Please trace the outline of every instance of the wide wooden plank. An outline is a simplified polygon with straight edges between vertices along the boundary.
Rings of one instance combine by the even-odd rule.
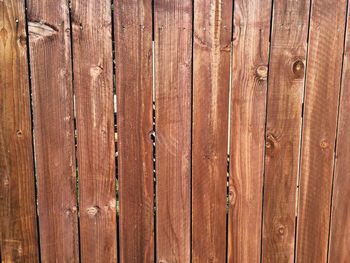
[[[304,82],[305,76],[304,71],[307,48],[308,21],[310,4],[309,0],[296,1],[292,0],[274,1],[273,16],[268,83],[267,121],[266,128],[265,180],[264,184],[263,227],[262,262],[294,262],[295,225],[297,182],[299,167],[300,144],[301,116],[304,91]]]
[[[121,0],[116,2],[114,15],[116,23],[115,29],[116,43],[117,80],[118,147],[118,171],[120,212],[119,219],[120,261],[128,263],[149,262],[154,262],[154,235],[153,216],[154,212],[153,201],[153,176],[152,141],[151,137],[153,128],[152,111],[152,2],[148,0]]]
[[[79,261],[76,192],[76,175],[73,115],[73,98],[71,64],[70,24],[69,19],[69,8],[66,0],[52,0],[46,1],[28,0],[28,22],[30,46],[33,99],[36,171],[38,182],[38,203],[41,249],[41,258],[43,262],[56,261],[75,262]]]
[[[347,262],[350,257],[350,178],[349,173],[350,175],[350,147],[349,149],[350,141],[350,84],[350,30],[349,32],[350,23],[349,14],[347,20],[346,38],[344,50],[344,57],[342,75],[341,97],[339,113],[339,119],[336,150],[336,159],[334,175],[333,192],[333,200],[330,235],[329,246],[329,257],[328,262],[332,263],[343,262]],[[348,15],[350,10],[348,9]]]
[[[191,126],[191,85],[192,79],[191,75],[192,67],[192,15],[193,9],[191,0],[155,0],[154,4],[155,14],[155,79],[156,133],[156,176],[157,180],[156,199],[157,208],[156,215],[156,230],[157,262],[189,262],[190,258],[190,202]]]
[[[306,82],[304,121],[302,139],[301,173],[300,175],[298,220],[296,262],[327,262],[327,248],[329,231],[330,209],[333,168],[338,104],[344,36],[346,5],[346,0],[312,0]]]
[[[230,52],[232,28],[232,0],[200,0],[194,2],[194,22],[193,79],[193,113],[192,160],[192,262],[225,262],[226,256],[226,198],[227,176],[227,149],[228,115],[230,76]]]
[[[259,262],[260,258],[261,236],[262,196],[263,175],[264,141],[266,102],[267,74],[271,5],[271,0],[236,0],[234,6],[234,28],[232,58],[232,94],[231,98],[230,171],[229,206],[228,229],[228,262]]]
[[[80,238],[81,258],[82,262],[116,262],[117,249],[116,228],[116,188],[114,130],[112,48],[111,2],[109,0],[97,1],[73,0],[72,4],[73,44],[74,84],[76,99],[77,128],[79,183]]]
[[[24,1],[12,1],[6,0],[0,2],[0,106],[0,231],[0,257],[3,262],[38,262],[38,251],[39,246],[37,236],[33,157],[29,83],[25,21]]]

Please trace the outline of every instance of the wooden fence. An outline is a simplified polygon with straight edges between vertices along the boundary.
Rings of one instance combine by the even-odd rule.
[[[217,262],[247,263],[262,262],[335,263],[350,262],[350,36],[347,0],[69,0],[0,0],[0,257],[2,262],[119,262],[130,263]]]

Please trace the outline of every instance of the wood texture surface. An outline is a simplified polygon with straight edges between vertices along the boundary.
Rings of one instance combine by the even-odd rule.
[[[157,187],[156,192],[157,196],[156,229],[157,262],[190,262],[190,201],[191,145],[191,122],[192,44],[192,15],[193,9],[191,0],[155,0],[154,4],[155,14],[155,75],[156,137],[156,171]]]
[[[152,2],[148,0],[138,1],[123,0],[116,2],[115,11],[116,59],[118,111],[118,168],[120,211],[119,223],[120,243],[120,261],[128,263],[149,262],[154,262],[154,236],[153,177],[152,144],[151,136],[153,128],[152,119]]]
[[[2,262],[38,262],[38,244],[36,220],[35,190],[32,141],[32,133],[30,107],[30,97],[28,69],[24,1],[0,1],[0,258]]]
[[[350,84],[350,62],[349,58],[350,52],[350,33],[349,28],[350,24],[349,15],[349,8],[348,10],[346,34],[346,38],[344,50],[344,58],[342,74],[341,95],[339,114],[339,118],[336,151],[336,157],[333,188],[333,202],[331,220],[331,224],[329,244],[329,256],[328,263],[347,262],[350,257],[350,175],[350,147],[349,149],[350,141]]]
[[[258,262],[260,258],[261,235],[262,197],[265,117],[266,107],[266,91],[267,85],[269,38],[271,6],[271,0],[260,1],[256,0],[236,0],[234,6],[234,26],[232,58],[232,94],[231,98],[230,173],[229,202],[228,233],[228,262]]]
[[[336,120],[337,116],[343,48],[346,7],[346,0],[337,1],[312,0],[307,68],[304,119],[302,139],[302,146],[300,188],[298,219],[296,262],[326,262],[329,230],[330,210],[335,141],[336,133]]]
[[[29,42],[31,59],[30,61],[32,77],[34,127],[35,141],[36,172],[38,183],[38,204],[41,248],[41,261],[46,262],[61,260],[65,262],[79,262],[76,192],[76,175],[73,116],[73,98],[71,64],[71,54],[69,9],[67,1],[62,0],[58,1],[52,0],[43,2],[35,0],[28,0],[28,18]]]
[[[232,0],[200,0],[194,2],[194,16],[193,85],[193,108],[192,165],[192,262],[225,262],[226,256],[226,199],[227,177],[227,142],[230,75],[230,52],[232,28]]]
[[[307,47],[308,19],[310,3],[308,0],[297,1],[291,0],[274,1],[268,82],[268,97],[267,112],[265,170],[264,195],[262,262],[294,262],[294,254],[297,181],[299,169],[300,141],[300,133],[302,121],[302,106],[304,91],[305,67]]]
[[[76,96],[77,129],[78,143],[79,195],[80,229],[80,245],[82,262],[116,262],[117,253],[116,224],[116,186],[114,132],[112,49],[111,3],[107,0],[96,1],[73,0],[72,4],[73,46],[74,80],[74,88]]]

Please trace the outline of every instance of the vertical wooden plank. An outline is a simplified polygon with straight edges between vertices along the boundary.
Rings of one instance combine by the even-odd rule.
[[[336,159],[334,177],[333,198],[333,202],[330,233],[329,248],[329,258],[328,262],[332,263],[343,262],[347,262],[350,257],[350,187],[349,189],[350,181],[350,162],[349,164],[350,156],[349,146],[350,144],[350,136],[349,132],[350,128],[350,59],[350,34],[349,27],[350,25],[349,14],[347,20],[346,38],[344,50],[344,61],[342,74],[341,101],[340,100],[339,119],[336,152]],[[348,7],[348,15],[349,13],[350,4]]]
[[[260,258],[263,172],[265,118],[266,106],[266,88],[269,41],[271,6],[271,0],[248,0],[235,0],[234,5],[234,26],[232,64],[231,122],[230,161],[230,173],[228,233],[228,262],[259,262]]]
[[[157,262],[189,262],[190,258],[190,197],[191,131],[191,121],[192,43],[192,0],[155,0],[155,64],[156,70],[155,74],[156,110],[156,142],[157,210],[156,225]]]
[[[226,258],[226,198],[227,176],[227,145],[228,117],[230,69],[230,56],[232,17],[232,0],[200,0],[194,2],[194,13],[193,88],[193,107],[192,166],[192,252],[193,262],[225,262]]]
[[[74,86],[76,94],[76,104],[78,144],[79,194],[80,220],[80,238],[81,258],[82,262],[116,262],[117,249],[116,230],[116,193],[115,160],[114,131],[113,93],[112,45],[111,4],[110,0],[97,1],[73,0],[72,6],[73,40]]]
[[[38,261],[38,250],[39,246],[37,236],[35,204],[34,172],[33,161],[32,136],[30,108],[29,76],[28,75],[24,1],[12,1],[6,0],[0,2],[0,109],[0,234],[0,253],[2,262],[33,262]]]
[[[269,70],[266,135],[266,142],[264,196],[262,258],[263,262],[294,262],[296,199],[297,181],[299,168],[301,117],[304,88],[304,68],[306,57],[307,45],[308,22],[310,2],[306,0],[298,1],[292,0],[274,1]]]
[[[36,169],[38,181],[38,199],[41,251],[41,258],[43,262],[62,260],[66,262],[79,262],[76,196],[76,177],[73,114],[73,100],[71,64],[69,6],[66,0],[52,0],[46,1],[28,0],[28,23],[29,33],[32,77],[33,103],[35,146]]]
[[[336,130],[336,122],[340,84],[346,8],[346,0],[316,0],[312,2],[307,69],[305,103],[301,164],[300,192],[298,218],[298,224],[296,262],[327,262],[327,249],[329,229],[331,193],[332,184],[334,149]]]
[[[146,0],[121,0],[116,2],[114,14],[116,23],[115,31],[116,35],[117,87],[118,111],[118,166],[120,214],[119,244],[120,250],[120,261],[128,263],[149,262],[154,262],[154,235],[153,216],[154,212],[153,201],[153,176],[152,143],[151,134],[153,129],[152,118],[152,1]]]

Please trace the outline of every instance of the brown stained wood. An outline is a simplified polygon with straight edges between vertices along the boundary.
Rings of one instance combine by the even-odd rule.
[[[232,0],[200,0],[194,2],[194,47],[193,62],[194,66],[193,81],[193,111],[192,164],[192,262],[225,262],[226,256],[226,198],[227,176],[227,160],[228,102],[230,75],[230,54],[232,18]]]
[[[157,262],[189,262],[190,258],[190,195],[191,133],[191,101],[192,41],[192,0],[155,0],[155,55],[156,129],[156,167],[157,187],[156,192],[157,212],[156,223]]]
[[[31,118],[30,113],[30,98],[27,56],[24,1],[0,1],[0,238],[0,257],[3,262],[38,262],[38,244],[35,205],[35,197]]]
[[[111,4],[109,0],[98,1],[72,0],[72,7],[73,39],[74,85],[76,100],[78,151],[79,189],[80,235],[81,262],[116,262],[117,249],[116,232],[116,187],[114,133],[113,98],[112,40],[111,9]]]
[[[248,0],[236,0],[234,8],[234,26],[232,62],[232,77],[231,118],[230,165],[230,175],[228,231],[228,262],[260,262],[262,200],[263,170],[265,117],[266,107],[266,88],[270,24],[271,0]]]
[[[350,256],[350,176],[349,178],[350,170],[350,147],[350,138],[349,134],[350,126],[350,62],[349,58],[350,52],[350,33],[349,29],[350,23],[349,14],[347,20],[346,38],[344,50],[344,61],[342,73],[341,96],[339,114],[339,120],[337,137],[336,156],[333,189],[333,195],[330,236],[329,243],[329,256],[328,263],[348,262]]]
[[[310,0],[286,0],[274,2],[268,84],[268,101],[267,112],[265,168],[263,226],[262,262],[294,262],[295,225],[297,181],[299,168],[300,142],[300,133],[302,121],[301,115],[304,89],[304,72],[307,48],[308,21]]]
[[[300,188],[297,241],[296,262],[326,262],[329,228],[331,195],[335,138],[336,134],[336,123],[341,71],[346,8],[346,0],[316,0],[312,2],[307,68],[305,106],[302,145]]]
[[[52,261],[78,262],[79,258],[76,193],[76,176],[73,116],[73,98],[71,64],[70,24],[68,3],[64,0],[51,0],[43,2],[36,0],[28,0],[28,23],[31,63],[35,144],[36,171],[38,183],[38,204],[41,248],[41,261],[46,262]]]
[[[153,130],[152,117],[152,2],[148,0],[122,0],[116,2],[114,15],[116,23],[115,29],[116,41],[117,80],[118,118],[118,167],[120,214],[119,219],[120,261],[127,263],[154,262],[154,235],[153,216],[154,212],[153,203],[153,176],[152,143],[151,135]]]

